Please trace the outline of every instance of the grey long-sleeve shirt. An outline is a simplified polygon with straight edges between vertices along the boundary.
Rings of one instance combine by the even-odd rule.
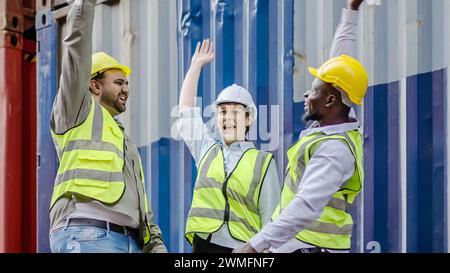
[[[354,174],[355,160],[347,145],[337,140],[330,140],[320,144],[309,162],[299,186],[296,196],[275,221],[266,225],[260,232],[251,239],[249,243],[256,251],[261,252],[265,249],[269,249],[274,252],[291,252],[297,249],[312,246],[296,239],[295,235],[308,226],[315,220],[319,218],[334,193]],[[330,58],[344,54],[352,56],[356,56],[356,47],[358,11],[343,9],[340,23],[334,36]],[[313,124],[301,133],[300,137],[321,131],[326,134],[334,134],[359,129],[359,123],[355,122],[323,127],[318,127],[318,123]]]
[[[90,76],[92,57],[92,33],[96,0],[75,0],[68,15],[67,24],[68,24],[67,33],[63,43],[64,47],[62,62],[62,73],[60,79],[59,91],[55,99],[52,111],[51,128],[56,134],[61,134],[81,124],[87,116],[93,102],[88,85]],[[93,218],[135,228],[139,228],[142,223],[140,211],[143,211],[145,190],[140,173],[139,154],[136,146],[125,133],[125,163],[123,172],[126,186],[124,195],[116,204],[109,206],[93,200],[84,200],[74,195],[69,198],[62,198],[55,203],[50,212],[50,232],[65,225],[64,218]],[[153,215],[149,205],[147,216],[150,226],[151,242],[144,247],[144,251],[151,252],[167,252],[159,227],[153,223]],[[124,131],[123,126],[118,122],[119,127]]]

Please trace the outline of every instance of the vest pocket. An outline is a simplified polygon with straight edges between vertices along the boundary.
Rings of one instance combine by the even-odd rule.
[[[114,153],[103,151],[84,151],[80,153],[78,158],[80,163],[80,166],[84,166],[82,168],[95,170],[107,172],[111,172],[113,168]]]
[[[91,151],[94,153],[88,152],[83,152],[79,154],[79,159],[81,160],[100,161],[112,161],[113,157],[113,154],[108,152],[109,153],[107,153],[100,151]]]
[[[79,164],[83,168],[76,170],[79,172],[76,179],[74,181],[76,185],[84,186],[88,186],[102,188],[106,188],[110,186],[110,182],[114,180],[112,170],[113,166],[114,154],[110,152],[100,151],[86,151],[80,153],[78,158],[79,160]],[[94,179],[96,183],[92,183]]]

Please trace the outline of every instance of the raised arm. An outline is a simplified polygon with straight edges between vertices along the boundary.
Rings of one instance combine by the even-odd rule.
[[[275,248],[279,248],[301,231],[311,225],[312,222],[318,219],[321,215],[325,206],[329,203],[334,193],[338,191],[344,182],[351,178],[354,172],[354,158],[349,148],[343,143],[338,140],[330,140],[321,144],[311,158],[300,182],[298,182],[298,192],[286,208],[281,212],[280,217],[268,224],[244,246],[235,250],[234,252],[260,252],[271,247]]]
[[[92,34],[96,0],[74,0],[67,18],[67,34],[63,42],[63,51],[59,91],[55,99],[52,116],[52,129],[57,133],[62,133],[78,125],[84,120],[87,114],[90,103],[86,103],[90,101],[88,83],[89,85],[92,57]]]
[[[334,38],[332,44],[330,54],[330,58],[336,57],[342,55],[348,55],[356,58],[357,50],[357,34],[358,12],[360,6],[363,0],[347,0],[347,9],[343,9],[340,22],[336,30]]]
[[[202,67],[212,61],[214,57],[214,48],[213,43],[208,39],[204,40],[202,44],[198,43],[194,54],[192,58],[191,64],[189,69],[186,75],[181,89],[179,103],[179,111],[182,111],[191,108],[195,106],[195,98],[197,94],[198,87],[198,83]]]

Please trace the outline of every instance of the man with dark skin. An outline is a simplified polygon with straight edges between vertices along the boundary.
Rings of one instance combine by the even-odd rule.
[[[310,73],[315,77],[311,89],[305,92],[305,112],[302,119],[306,122],[312,121],[311,126],[302,132],[299,139],[287,152],[288,164],[279,206],[272,217],[272,222],[268,224],[245,245],[235,249],[233,253],[278,252],[310,253],[319,252],[348,252],[350,248],[353,221],[351,215],[347,213],[347,209],[361,190],[363,180],[362,143],[358,121],[349,116],[352,104],[361,104],[368,84],[368,78],[363,66],[355,59],[347,55],[356,55],[356,30],[358,10],[363,0],[347,0],[347,9],[343,9],[341,21],[334,38],[331,53],[331,59],[324,63],[319,69],[309,68]]]
[[[305,92],[304,96],[305,98],[305,112],[302,118],[304,122],[313,121],[318,121],[321,127],[351,122],[349,114],[351,108],[342,103],[342,94],[330,84],[323,81],[317,89],[312,89]]]

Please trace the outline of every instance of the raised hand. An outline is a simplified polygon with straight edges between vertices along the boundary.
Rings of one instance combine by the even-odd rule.
[[[190,108],[195,106],[195,98],[197,94],[198,87],[198,83],[200,76],[201,71],[203,66],[211,62],[214,58],[214,46],[212,42],[208,39],[204,40],[202,44],[198,43],[194,54],[192,58],[191,65],[186,75],[181,89],[179,103],[179,110],[181,111],[185,109]]]
[[[202,45],[199,41],[198,43],[195,52],[192,58],[191,65],[197,65],[201,67],[211,62],[214,58],[214,44],[208,39],[205,40],[203,40]]]
[[[363,1],[364,0],[347,0],[347,5],[348,9],[357,10],[358,10],[360,6]]]

